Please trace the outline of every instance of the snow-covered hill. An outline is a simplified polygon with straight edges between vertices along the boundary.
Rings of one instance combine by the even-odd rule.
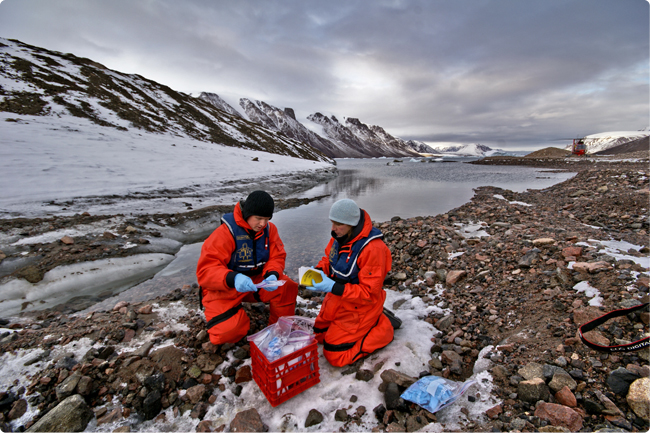
[[[242,118],[238,115],[215,106],[214,101],[208,102],[203,98],[195,98],[135,74],[126,74],[109,69],[91,60],[32,46],[19,41],[0,38],[0,111],[21,115],[40,116],[51,119],[83,118],[104,128],[124,133],[130,130],[137,130],[169,137],[184,137],[215,144],[320,161],[331,161],[325,155],[302,142],[291,139]]]
[[[617,131],[592,134],[584,137],[585,144],[587,145],[587,153],[592,154],[606,150],[620,145],[629,142],[649,136],[650,132],[647,130],[633,131]],[[566,148],[567,150],[571,150],[572,144],[569,144]]]
[[[482,157],[491,156],[499,153],[503,153],[504,151],[497,149],[493,149],[487,146],[476,143],[446,146],[435,146],[434,149],[435,153],[443,155],[455,156]]]

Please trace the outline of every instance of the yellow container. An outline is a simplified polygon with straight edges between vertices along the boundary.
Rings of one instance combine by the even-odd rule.
[[[304,267],[299,268],[299,274],[300,284],[304,286],[312,286],[312,280],[319,284],[323,279],[320,273],[316,270],[312,268]]]

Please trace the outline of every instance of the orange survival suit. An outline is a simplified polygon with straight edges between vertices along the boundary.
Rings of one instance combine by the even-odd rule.
[[[235,288],[234,281],[237,272],[232,270],[237,260],[236,247],[237,243],[227,224],[223,223],[210,235],[203,245],[197,267],[197,277],[202,293],[202,302],[205,309],[205,316],[208,323],[210,341],[214,344],[234,343],[246,336],[250,328],[250,320],[241,306],[241,302],[264,302],[270,304],[269,324],[275,323],[279,317],[294,315],[299,285],[284,274],[286,252],[274,224],[269,222],[265,229],[254,232],[243,217],[240,203],[236,203],[233,215],[226,215],[242,229],[253,239],[253,243],[262,244],[268,249],[268,260],[260,266],[242,273],[248,276],[257,284],[270,275],[274,275],[280,280],[286,280],[285,284],[272,291],[261,289],[256,292],[239,293]],[[259,242],[263,236],[269,236],[264,242]],[[238,234],[243,231],[238,229]]]
[[[338,367],[350,364],[384,347],[393,340],[394,330],[389,319],[383,312],[383,307],[386,296],[383,286],[384,279],[391,268],[392,261],[390,251],[383,241],[383,236],[379,230],[373,228],[370,217],[365,210],[361,210],[361,220],[353,230],[348,240],[340,246],[335,238],[331,238],[325,250],[325,255],[316,266],[335,281],[331,293],[326,294],[314,326],[317,340],[324,345],[323,354],[330,364]],[[348,273],[335,272],[334,267],[339,267],[342,262],[348,262]],[[354,259],[357,264],[350,264]]]

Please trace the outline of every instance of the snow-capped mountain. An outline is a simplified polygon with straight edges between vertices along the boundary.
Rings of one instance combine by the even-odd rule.
[[[320,127],[324,136],[335,143],[346,154],[340,156],[363,157],[370,157],[389,156],[393,157],[404,156],[420,156],[420,154],[409,147],[404,140],[394,137],[378,126],[369,126],[361,122],[356,118],[345,118],[345,124],[341,124],[335,116],[328,117],[318,112],[308,116],[307,119]]]
[[[414,140],[408,140],[406,143],[410,148],[421,154],[434,154],[438,152],[434,149],[434,148],[423,142]]]
[[[271,130],[278,131],[287,137],[307,144],[313,147],[329,157],[337,157],[341,156],[336,146],[331,141],[324,138],[312,131],[296,120],[294,111],[290,108],[280,109],[270,105],[262,101],[253,101],[246,98],[240,98],[240,105],[250,120]]]
[[[262,101],[257,101],[241,98],[240,105],[249,119],[267,128],[280,132],[286,136],[309,144],[329,157],[356,157],[399,156],[420,156],[403,140],[392,136],[379,126],[369,126],[354,118],[347,118],[342,125],[335,116],[327,117],[318,112],[307,117],[309,124],[305,125],[297,120],[293,109],[289,108],[280,109]]]
[[[225,101],[218,95],[214,93],[205,92],[201,92],[199,98],[211,104],[217,108],[230,114],[237,117],[243,118],[243,116],[234,108]]]
[[[476,143],[472,143],[468,144],[447,146],[437,146],[433,148],[435,153],[445,155],[481,157],[490,156],[498,153],[502,153],[503,151],[499,149],[493,149],[487,146]]]
[[[304,142],[292,139],[244,119],[228,110],[220,100],[221,108],[217,108],[212,101],[208,102],[203,98],[195,98],[135,74],[125,74],[108,68],[91,60],[32,46],[19,41],[0,38],[0,110],[18,115],[45,116],[55,118],[84,118],[100,126],[123,132],[133,129],[174,137],[186,137],[205,142],[240,148],[320,161],[330,161],[325,155]]]
[[[632,141],[641,139],[650,135],[650,132],[647,127],[646,129],[638,131],[622,131],[606,132],[588,135],[584,137],[584,141],[587,147],[586,153],[591,154],[603,151]],[[569,144],[566,148],[567,150],[571,150],[573,144]]]

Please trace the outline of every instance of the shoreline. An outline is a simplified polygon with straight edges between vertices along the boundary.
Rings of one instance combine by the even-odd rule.
[[[608,311],[648,301],[649,168],[646,161],[579,162],[567,169],[565,161],[525,161],[554,169],[577,171],[576,177],[542,190],[531,190],[520,193],[488,186],[478,188],[470,201],[444,214],[374,223],[382,230],[393,257],[393,267],[384,287],[399,293],[408,293],[428,305],[442,305],[447,313],[436,312],[421,318],[441,332],[433,336],[428,373],[462,381],[470,377],[481,352],[486,351],[499,402],[483,417],[466,418],[459,431],[538,430],[559,422],[547,412],[566,415],[570,421],[560,425],[572,431],[616,427],[631,431],[645,431],[648,425],[625,400],[631,383],[614,388],[610,385],[624,372],[628,378],[649,377],[648,350],[615,354],[597,353],[582,344],[576,334],[579,325]],[[193,287],[186,285],[161,298],[83,317],[47,312],[34,317],[38,330],[29,324],[14,323],[14,332],[0,340],[0,348],[5,352],[52,346],[43,340],[46,335],[58,336],[48,341],[64,344],[86,337],[110,347],[118,346],[126,337],[115,330],[132,329],[132,340],[164,319],[145,309],[153,302],[168,303],[179,301],[196,310],[198,303]],[[180,319],[190,330],[158,335],[156,344],[172,341],[178,348],[198,348],[197,353],[185,350],[185,356],[194,359],[205,349],[204,322],[198,313]],[[613,344],[622,340],[632,341],[649,328],[647,311],[594,332],[594,337]],[[91,405],[104,406],[106,395],[119,395],[97,357],[81,370],[98,383],[85,398]],[[41,410],[56,406],[55,386],[64,368],[49,366],[35,376],[26,392],[45,396]],[[407,421],[420,417],[417,406],[413,405],[376,420],[379,430],[405,431]],[[120,355],[106,358],[115,374],[127,368],[127,357]],[[298,309],[308,313],[310,304],[322,301],[301,289],[302,302]],[[123,408],[141,410],[136,401],[128,403],[124,394],[121,399]],[[233,364],[233,379],[219,382],[229,390],[240,367]],[[249,314],[263,318],[266,312],[247,307]],[[223,359],[229,350],[247,346],[216,348]],[[398,315],[406,304],[386,305]],[[139,318],[145,325],[124,328],[125,323],[136,323]],[[178,401],[171,406],[187,409],[187,402]],[[554,382],[557,378],[567,385],[568,393]],[[532,381],[540,395],[531,395]],[[597,293],[576,289],[589,286]],[[350,368],[359,372],[363,363]],[[425,419],[436,422],[436,414]],[[52,375],[55,380],[41,380]],[[173,390],[162,393],[167,398]]]

